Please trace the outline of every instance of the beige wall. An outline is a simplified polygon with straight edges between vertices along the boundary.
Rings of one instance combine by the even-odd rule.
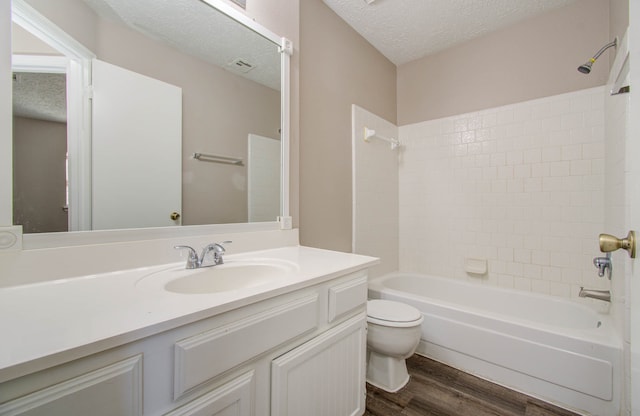
[[[65,165],[67,148],[66,131],[66,123],[51,122],[21,117],[13,117],[13,163],[14,167],[13,188],[13,209],[14,223],[22,226],[25,233],[68,231],[68,221],[66,212],[62,209],[65,204],[66,186],[66,169]]]
[[[35,36],[17,24],[13,23],[12,26],[12,44],[14,53],[27,54],[54,55],[62,55],[59,51],[51,47]]]
[[[97,33],[95,29],[99,19],[92,9],[80,0],[58,0],[54,1],[46,0],[27,0],[28,4],[50,19],[57,25],[65,29],[68,34],[75,39],[80,41],[90,50],[95,51],[97,47]]]
[[[605,84],[609,66],[598,61],[590,75],[582,75],[575,69],[609,41],[609,1],[597,0],[581,0],[569,6],[523,22],[425,58],[398,67],[398,124],[402,125],[578,90]]]
[[[351,213],[352,196],[351,185],[352,162],[351,147],[351,105],[356,104],[394,123],[396,119],[396,67],[384,57],[319,0],[302,0],[300,6],[301,49],[300,78],[301,139],[300,146],[300,232],[301,244],[344,251],[351,251],[352,222]]]
[[[617,37],[621,39],[625,32],[629,24],[629,0],[610,0],[610,16],[609,20],[610,30],[610,39]],[[609,54],[611,64],[613,61],[615,56],[614,52]]]

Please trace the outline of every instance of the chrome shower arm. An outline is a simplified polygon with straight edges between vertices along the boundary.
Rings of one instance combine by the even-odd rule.
[[[598,59],[602,53],[608,49],[608,48],[617,46],[617,38],[611,42],[602,47],[591,59],[594,61]]]
[[[592,66],[602,53],[611,47],[617,46],[618,37],[616,37],[613,41],[609,43],[604,46],[591,58],[584,64],[577,67],[578,71],[584,74],[590,74]]]

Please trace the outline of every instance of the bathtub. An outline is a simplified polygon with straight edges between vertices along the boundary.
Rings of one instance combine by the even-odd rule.
[[[608,315],[600,314],[586,306],[564,299],[432,276],[403,273],[393,273],[369,280],[369,297],[373,299],[386,299],[400,301],[418,308],[424,316],[421,340],[417,353],[434,359],[497,383],[581,413],[603,416],[618,416],[622,378],[622,342],[613,327]]]

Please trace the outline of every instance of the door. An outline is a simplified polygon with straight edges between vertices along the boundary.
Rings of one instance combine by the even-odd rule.
[[[92,227],[95,230],[152,227],[178,225],[181,221],[170,218],[172,213],[181,211],[181,193],[182,89],[160,81],[95,59],[92,64],[93,101],[92,118]]]
[[[248,222],[254,222],[275,221],[280,214],[280,186],[281,144],[279,140],[254,134],[248,134],[248,141],[248,211]]]
[[[361,415],[365,409],[365,363],[366,341],[366,317],[361,314],[350,319],[302,345],[279,357],[272,362],[271,414],[281,416],[352,416]]]

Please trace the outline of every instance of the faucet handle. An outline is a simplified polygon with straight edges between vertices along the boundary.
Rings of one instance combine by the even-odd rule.
[[[224,253],[225,255],[226,250],[224,246],[225,244],[229,244],[233,242],[229,240],[228,241],[224,241],[220,243],[214,243],[214,258],[215,264],[219,265],[224,263],[223,256]]]
[[[221,243],[211,243],[204,247],[201,256],[200,264],[204,263],[207,255],[211,252],[213,252],[213,259],[214,263],[211,265],[219,265],[224,263],[223,258],[223,254],[227,251],[223,245],[224,244],[232,243],[230,241],[225,241]]]
[[[607,252],[605,257],[596,257],[592,260],[594,265],[598,270],[598,276],[603,277],[606,273],[609,280],[611,280],[612,269],[611,254],[610,252]]]
[[[175,248],[173,249],[184,249],[188,250],[188,255],[186,268],[189,269],[197,268],[198,267],[200,262],[199,261],[198,256],[196,252],[192,247],[184,245],[178,245],[173,247]]]

